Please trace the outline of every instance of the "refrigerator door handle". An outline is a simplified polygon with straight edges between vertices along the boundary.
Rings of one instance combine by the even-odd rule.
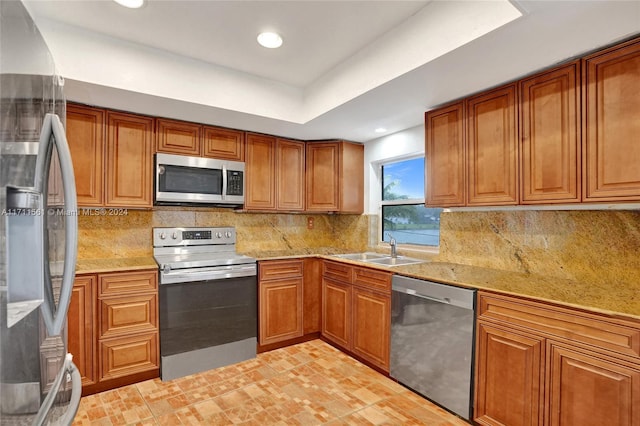
[[[59,299],[57,310],[52,297],[47,297],[42,305],[43,318],[49,335],[52,336],[61,334],[65,326],[67,313],[72,293],[77,255],[77,198],[72,160],[64,128],[58,116],[54,114],[46,114],[40,143],[45,145],[40,147],[36,168],[36,176],[35,180],[36,188],[41,191],[47,191],[46,184],[52,150],[51,141],[56,145],[59,158],[64,197],[64,209],[62,213],[65,219],[65,259]],[[44,284],[51,285],[50,278]],[[44,228],[41,232],[47,232]]]
[[[82,390],[82,380],[79,372],[72,360],[72,354],[67,354],[65,358],[63,367],[59,372],[41,406],[33,422],[33,425],[40,426],[52,423],[46,418],[49,416],[51,409],[58,399],[59,392],[64,392],[64,381],[71,382],[71,394],[67,409],[61,418],[55,419],[54,424],[67,425],[71,424],[77,412],[80,402]]]

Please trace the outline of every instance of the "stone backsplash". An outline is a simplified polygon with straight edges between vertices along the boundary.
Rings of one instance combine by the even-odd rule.
[[[237,248],[238,252],[279,251],[332,247],[357,251],[363,251],[367,248],[368,224],[368,215],[281,214],[237,212],[227,209],[193,209],[166,207],[151,211],[135,210],[124,211],[122,215],[98,215],[79,215],[79,259],[86,259],[134,257],[152,256],[152,227],[235,226],[237,233]],[[307,229],[307,218],[313,218],[313,229]]]
[[[603,274],[612,280],[630,282],[640,280],[640,211],[496,211],[490,212],[443,212],[441,216],[441,233],[439,261],[455,263],[576,280],[584,282],[602,282]]]

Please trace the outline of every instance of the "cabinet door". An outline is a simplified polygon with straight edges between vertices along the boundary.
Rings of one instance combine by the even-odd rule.
[[[322,285],[322,336],[345,349],[350,350],[351,334],[351,285],[338,282],[327,278],[323,278]]]
[[[201,126],[197,124],[186,122],[164,119],[156,119],[156,152],[186,155],[199,156],[200,150]]]
[[[105,201],[104,188],[104,176],[105,172],[104,159],[105,142],[104,137],[104,110],[72,104],[67,104],[66,132],[74,168],[78,205],[90,207],[104,206]]]
[[[276,182],[277,188],[276,193],[278,210],[293,211],[304,211],[305,166],[305,146],[304,142],[290,141],[278,138],[276,150],[277,155],[276,164]]]
[[[105,340],[100,340],[100,380],[107,380],[126,376],[138,373],[155,370],[159,367],[158,332]]]
[[[339,177],[339,143],[312,143],[307,143],[306,150],[306,160],[307,164],[306,177],[306,197],[307,201],[306,206],[307,211],[337,211],[339,207],[338,181]]]
[[[547,390],[547,424],[552,426],[569,425],[594,426],[608,425],[613,426],[640,426],[640,365],[632,366],[585,351],[584,353],[549,343],[548,348],[550,356]]]
[[[468,200],[468,205],[509,205],[518,203],[517,178],[518,174],[517,163],[518,154],[517,135],[516,94],[515,85],[510,85],[469,99],[466,104],[467,120],[467,145],[468,183],[469,187]]]
[[[364,145],[347,142],[340,142],[339,168],[340,172],[338,184],[339,202],[339,213],[363,214],[364,209]]]
[[[522,204],[580,202],[580,180],[579,107],[580,103],[579,90],[579,61],[533,77],[520,82],[521,116],[521,130]]]
[[[389,372],[390,348],[390,338],[391,300],[390,296],[353,287],[353,301],[352,305],[353,323],[352,352],[385,371]]]
[[[541,425],[543,418],[543,387],[544,343],[542,338],[516,333],[478,321],[476,348],[475,422],[484,425],[525,426]]]
[[[323,260],[316,258],[304,258],[303,313],[303,320],[304,334],[317,333],[321,332],[322,283],[322,268]]]
[[[640,41],[623,44],[588,57],[583,64],[585,88],[585,168],[585,201],[609,201],[640,200],[640,144],[637,139],[640,132],[640,48]]]
[[[153,138],[153,118],[149,117],[113,112],[107,112],[108,129],[107,148],[107,167],[106,206],[135,207],[152,207],[153,171]]]
[[[202,145],[202,155],[205,157],[230,160],[235,161],[244,161],[245,157],[245,136],[244,132],[237,130],[218,128],[219,127],[204,126]]]
[[[284,279],[264,282],[260,282],[259,297],[259,344],[264,345],[299,337],[303,335],[303,279],[301,278]]]
[[[246,144],[246,174],[245,172],[246,185],[245,208],[248,210],[275,210],[276,206],[275,192],[276,138],[271,136],[252,134],[248,134]]]
[[[95,321],[95,307],[94,309],[96,286],[96,276],[91,275],[89,276],[77,276],[74,282],[67,318],[68,324],[67,328],[68,350],[73,356],[73,361],[80,373],[83,386],[94,384],[97,380],[96,373],[97,369],[96,354],[96,339],[94,327]]]
[[[464,103],[460,102],[443,108],[427,112],[425,116],[425,145],[426,167],[425,175],[426,205],[436,207],[464,206],[466,197],[465,172],[464,125]]]

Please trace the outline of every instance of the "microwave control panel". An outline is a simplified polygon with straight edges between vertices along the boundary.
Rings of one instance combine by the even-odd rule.
[[[239,196],[243,195],[243,171],[227,170],[227,188],[226,195]]]

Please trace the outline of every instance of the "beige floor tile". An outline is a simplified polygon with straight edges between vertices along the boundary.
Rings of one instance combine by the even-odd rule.
[[[460,426],[469,424],[320,340],[307,342],[261,354],[256,359],[166,382],[156,379],[82,398],[74,425],[98,426],[125,425],[254,425],[267,426],[304,425],[397,425]]]

